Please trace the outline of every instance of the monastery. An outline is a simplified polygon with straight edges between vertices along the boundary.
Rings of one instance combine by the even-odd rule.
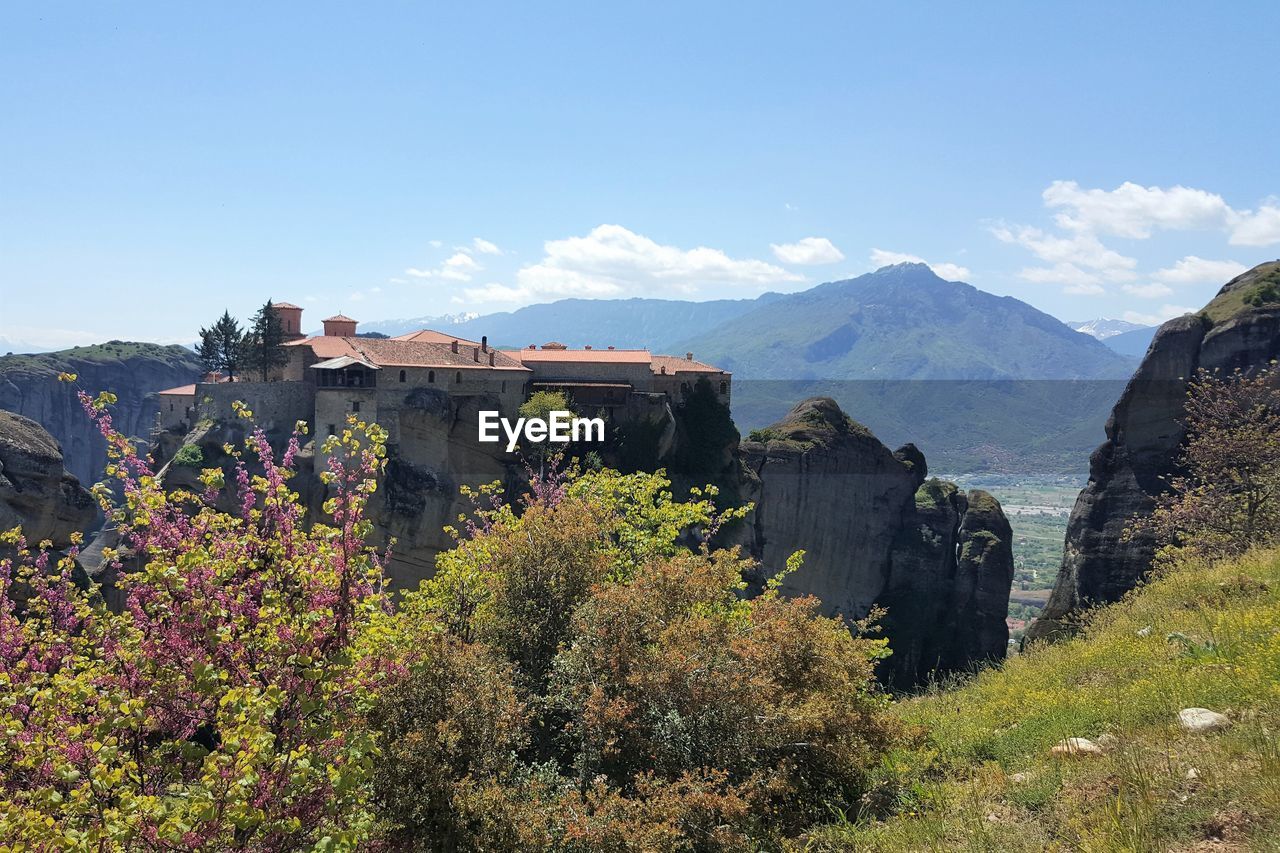
[[[272,304],[283,327],[288,361],[262,382],[247,376],[232,382],[212,373],[199,383],[161,391],[160,428],[183,432],[202,419],[230,418],[232,401],[241,400],[254,412],[257,423],[286,429],[298,420],[308,421],[314,434],[322,438],[341,430],[350,413],[388,429],[390,445],[400,444],[403,411],[458,411],[471,398],[484,398],[488,408],[498,407],[504,417],[514,417],[519,406],[536,390],[562,391],[580,414],[604,417],[615,422],[648,417],[680,406],[699,380],[706,378],[722,403],[730,403],[731,374],[693,359],[692,352],[680,357],[611,347],[571,349],[556,341],[509,351],[492,347],[484,336],[478,342],[426,329],[391,338],[360,337],[356,320],[339,314],[324,320],[322,335],[306,336],[302,331],[302,308],[284,301]]]

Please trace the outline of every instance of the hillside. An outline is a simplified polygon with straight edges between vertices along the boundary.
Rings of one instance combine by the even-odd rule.
[[[886,796],[894,796],[895,815],[883,821],[841,823],[815,834],[809,850],[1215,850],[1278,849],[1274,831],[1280,827],[1280,701],[1276,680],[1280,659],[1275,626],[1280,623],[1280,552],[1268,551],[1214,567],[1184,565],[1097,614],[1080,637],[1012,658],[960,688],[900,703],[894,713],[928,733],[915,748],[899,754],[883,768]],[[1219,732],[1191,733],[1179,725],[1179,711],[1199,707],[1226,714],[1231,726]],[[1069,737],[1084,737],[1102,746],[1097,754],[1051,757],[1052,746]]]
[[[529,344],[558,341],[572,347],[588,345],[602,347],[611,345],[621,348],[647,348],[657,351],[667,351],[676,343],[720,324],[778,298],[778,294],[766,294],[754,300],[716,300],[701,302],[655,299],[567,299],[524,307],[515,311],[490,314],[447,325],[450,331],[475,340],[484,334],[496,346],[518,348]],[[388,320],[362,324],[362,329],[398,334],[408,330],[413,321]]]
[[[944,281],[922,264],[901,264],[847,281],[835,282],[783,297],[675,347],[735,372],[733,413],[744,433],[777,420],[799,399],[827,395],[892,445],[910,440],[920,446],[938,470],[953,474],[977,473],[1016,477],[1082,478],[1090,451],[1101,440],[1106,414],[1136,363],[1020,300],[985,293],[966,284]]]
[[[1090,336],[1072,330],[1057,319],[1011,297],[998,297],[962,283],[943,281],[924,263],[889,266],[851,280],[833,282],[780,298],[688,340],[677,349],[694,351],[699,358],[734,372],[739,379],[814,379],[837,380],[876,379],[1123,379],[1132,371],[1133,363]]]
[[[157,391],[195,381],[201,369],[196,355],[184,346],[114,341],[102,344],[48,353],[0,356],[0,408],[36,420],[60,442],[67,469],[83,482],[92,483],[101,479],[106,456],[104,444],[95,427],[87,420],[71,387],[58,381],[59,372],[78,374],[81,386],[95,390],[109,390],[119,397],[114,412],[117,428],[129,436],[145,436],[151,429],[159,404],[151,395]]]

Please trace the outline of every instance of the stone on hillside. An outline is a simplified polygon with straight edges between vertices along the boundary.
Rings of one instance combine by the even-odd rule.
[[[1075,737],[1069,737],[1054,745],[1050,751],[1051,755],[1057,757],[1079,757],[1103,755],[1103,749],[1092,741],[1085,738]]]
[[[1180,711],[1178,715],[1179,722],[1184,730],[1194,733],[1204,733],[1216,731],[1228,728],[1231,724],[1230,719],[1224,715],[1205,708],[1187,708]]]
[[[1103,733],[1096,741],[1097,745],[1103,750],[1110,751],[1119,746],[1119,740],[1116,736],[1109,733]]]

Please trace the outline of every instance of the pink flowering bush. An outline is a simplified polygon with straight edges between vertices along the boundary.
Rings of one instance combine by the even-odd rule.
[[[109,476],[124,499],[115,507],[105,485],[94,489],[120,533],[120,551],[103,553],[118,571],[126,605],[119,614],[107,609],[96,589],[77,586],[74,575],[78,548],[61,557],[24,541],[16,531],[5,535],[6,558],[0,561],[0,838],[34,849],[165,850],[351,848],[376,835],[376,820],[365,803],[377,745],[361,719],[393,665],[378,651],[388,612],[380,557],[363,543],[371,527],[363,513],[383,463],[385,434],[376,426],[355,423],[329,441],[327,523],[303,524],[304,510],[289,485],[300,438],[296,431],[278,460],[260,429],[252,431],[241,449],[231,448],[233,483],[217,468],[202,472],[203,493],[166,492],[146,459],[111,425],[109,393],[96,399],[80,398],[109,444]],[[235,512],[218,512],[214,504],[224,490],[234,499]]]

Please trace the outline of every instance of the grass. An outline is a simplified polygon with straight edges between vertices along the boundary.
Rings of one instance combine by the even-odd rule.
[[[1249,308],[1280,303],[1280,262],[1261,269],[1257,279],[1248,287],[1240,287],[1217,296],[1201,311],[1202,315],[1208,318],[1216,325],[1227,321]]]
[[[894,711],[922,735],[879,769],[880,798],[889,803],[887,818],[859,820],[849,815],[811,835],[806,844],[813,850],[1280,850],[1280,623],[1280,551],[1268,551],[1215,567],[1185,566],[1169,572],[1116,605],[1097,611],[1078,637],[1058,645],[1033,649],[960,685],[899,703]],[[1195,706],[1221,711],[1234,720],[1228,731],[1207,735],[1188,734],[1177,726],[1177,711]],[[1048,755],[1054,743],[1072,736],[1112,742],[1101,756],[1061,759]]]
[[[73,372],[88,365],[99,365],[124,362],[134,359],[143,358],[155,360],[170,364],[196,364],[195,354],[179,345],[162,345],[153,343],[112,340],[105,343],[71,348],[53,352],[33,354],[12,354],[0,356],[0,373],[18,372],[39,373],[53,375],[65,371]]]

